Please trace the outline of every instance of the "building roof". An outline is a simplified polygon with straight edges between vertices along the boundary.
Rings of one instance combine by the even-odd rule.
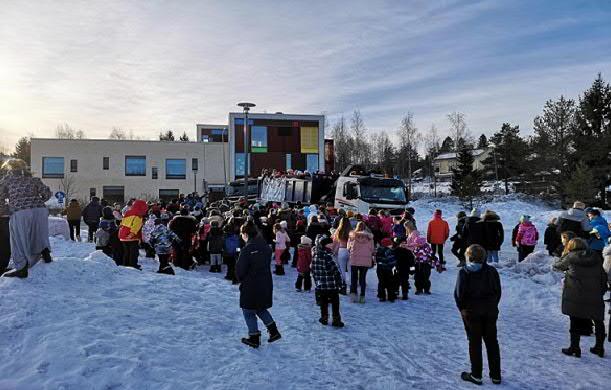
[[[453,152],[449,152],[451,153],[445,153],[438,155],[435,159],[435,160],[456,159],[457,157],[457,153]],[[476,157],[481,155],[487,151],[487,149],[473,149],[472,152],[473,156]]]

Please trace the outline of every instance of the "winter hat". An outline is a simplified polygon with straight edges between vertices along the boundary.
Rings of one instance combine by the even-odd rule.
[[[573,205],[573,208],[576,209],[585,209],[585,204],[583,202],[579,201],[575,201]]]
[[[312,240],[306,236],[304,235],[302,235],[300,240],[300,244],[303,245],[310,245],[312,244]]]
[[[465,218],[466,216],[466,215],[465,211],[459,211],[456,216],[457,219]]]
[[[410,215],[414,216],[415,212],[415,209],[413,207],[408,207],[406,210]]]
[[[111,207],[107,206],[102,209],[103,218],[108,220],[113,219],[114,219],[113,209]]]
[[[520,217],[520,221],[521,223],[530,222],[531,216],[527,215],[523,215]]]
[[[283,221],[285,220],[281,221],[280,220],[279,224],[282,229],[287,229],[288,223],[287,225],[287,221]]]
[[[474,207],[471,211],[471,217],[478,217],[478,219],[481,215],[481,211],[478,207]]]
[[[323,247],[333,242],[332,241],[327,235],[323,234],[319,234],[316,238],[316,245],[319,246],[323,246]]]
[[[388,247],[392,246],[393,243],[391,239],[389,238],[385,238],[381,240],[381,245],[384,247]]]

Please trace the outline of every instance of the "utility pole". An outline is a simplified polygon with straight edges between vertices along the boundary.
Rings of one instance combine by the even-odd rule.
[[[248,197],[249,162],[249,158],[250,144],[248,134],[248,115],[250,108],[257,106],[254,103],[242,102],[237,104],[238,106],[243,108],[244,118],[244,126],[243,130],[244,142],[244,154],[245,158],[244,171],[244,178],[245,192],[244,196]]]

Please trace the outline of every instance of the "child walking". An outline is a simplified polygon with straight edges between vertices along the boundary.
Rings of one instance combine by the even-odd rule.
[[[415,258],[415,277],[416,295],[421,295],[422,293],[430,295],[431,284],[430,280],[431,270],[433,267],[437,269],[438,273],[442,271],[441,265],[424,237],[420,236],[413,223],[409,221],[405,223],[407,239],[403,245],[412,252]]]
[[[388,238],[381,239],[381,243],[376,252],[377,273],[378,279],[378,297],[380,302],[384,302],[387,300],[391,302],[394,302],[396,298],[396,293],[395,280],[393,270],[396,265],[396,259],[392,245],[392,240]]]
[[[311,277],[312,247],[312,241],[305,235],[300,238],[300,243],[297,248],[298,254],[297,268],[298,274],[295,286],[296,290],[300,292],[302,290],[310,292],[312,284]]]
[[[322,325],[328,325],[328,305],[331,304],[332,308],[332,327],[342,328],[344,324],[341,320],[340,310],[339,291],[342,285],[342,279],[337,264],[333,258],[332,247],[332,240],[324,235],[318,235],[316,241],[312,263],[312,273],[316,286],[316,290],[320,303],[320,311],[321,315],[319,321]]]
[[[527,215],[522,215],[520,219],[520,225],[519,225],[516,237],[516,244],[518,248],[519,257],[518,261],[521,262],[530,254],[533,252],[537,242],[539,238],[539,234],[536,228],[532,223],[530,219],[531,217]]]
[[[149,244],[154,248],[159,260],[159,268],[157,273],[163,274],[174,275],[175,273],[170,263],[170,258],[173,248],[173,244],[178,243],[179,239],[177,235],[166,226],[167,223],[170,217],[165,214],[155,220],[155,225],[150,234]]]

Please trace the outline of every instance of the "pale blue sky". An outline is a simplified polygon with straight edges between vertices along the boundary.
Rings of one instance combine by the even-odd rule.
[[[327,113],[331,119],[359,108],[370,131],[395,130],[405,112],[412,111],[419,129],[427,130],[433,122],[444,136],[448,128],[446,114],[455,110],[464,112],[472,134],[491,133],[507,121],[520,125],[527,133],[546,100],[563,94],[574,97],[590,85],[598,72],[611,80],[611,1],[513,1],[316,1],[0,1],[0,145],[11,147],[21,135],[52,136],[57,125],[64,122],[84,131],[90,137],[105,138],[113,126],[130,129],[143,138],[155,138],[162,128],[195,134],[195,123],[224,123],[238,101],[255,101],[258,111],[294,113]]]

